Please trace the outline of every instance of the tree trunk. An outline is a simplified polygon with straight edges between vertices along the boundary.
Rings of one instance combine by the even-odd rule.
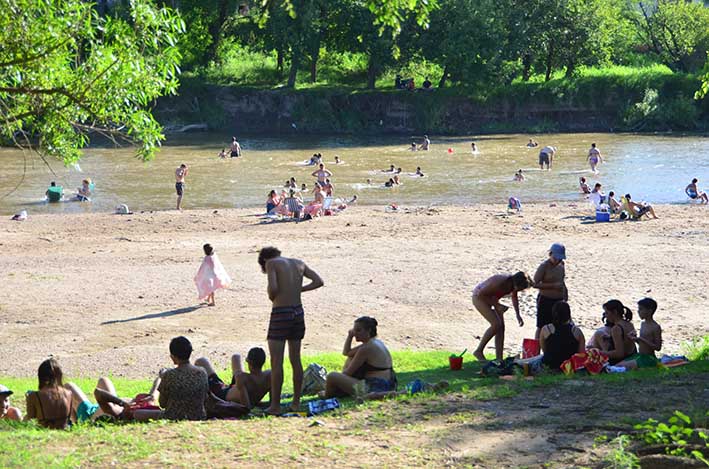
[[[319,51],[320,53],[319,40],[318,45],[313,51],[311,55],[310,68],[310,82],[315,84],[317,77],[317,63],[319,59]]]
[[[299,54],[297,51],[293,51],[291,57],[291,61],[289,74],[287,83],[287,87],[294,88],[295,86],[299,64]]]
[[[570,59],[567,65],[566,70],[565,77],[568,78],[572,78],[574,74],[576,65],[573,59]]]
[[[277,49],[277,65],[276,69],[279,77],[281,77],[283,73],[284,67],[284,54],[282,49]]]
[[[370,55],[368,63],[367,74],[367,89],[375,89],[375,85],[377,73],[377,69],[374,57],[373,55]]]
[[[217,51],[220,44],[222,26],[226,21],[228,14],[228,0],[219,0],[219,2],[217,18],[209,25],[208,30],[211,37],[212,41],[206,55],[205,62],[208,62],[215,59],[217,55]]]
[[[522,78],[524,82],[525,82],[529,81],[531,74],[532,58],[531,54],[527,53],[525,54],[524,54],[522,59],[523,65]]]
[[[445,86],[448,75],[448,65],[444,65],[444,70],[438,85],[439,88],[443,88]]]
[[[553,44],[552,42],[549,46],[547,55],[546,64],[546,71],[545,80],[546,82],[550,81],[552,72],[553,71],[553,67],[554,49]]]

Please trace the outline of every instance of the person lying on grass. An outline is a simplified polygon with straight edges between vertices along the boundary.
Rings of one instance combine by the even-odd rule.
[[[123,420],[132,420],[143,421],[160,418],[161,409],[157,406],[158,390],[161,380],[160,376],[155,379],[152,387],[148,394],[138,394],[132,399],[120,398],[112,381],[106,377],[99,378],[94,393],[96,404],[92,403],[80,387],[72,381],[64,385],[72,394],[74,414],[73,421],[80,424],[86,422],[93,422],[101,418],[117,418]],[[168,370],[164,369],[160,371],[160,375]]]
[[[654,314],[657,309],[657,302],[650,298],[643,298],[638,303],[638,314],[643,321],[641,325],[639,338],[632,333],[631,337],[637,344],[639,348],[639,353],[630,356],[617,365],[627,369],[646,368],[653,368],[657,366],[658,360],[654,354],[662,349],[662,333],[660,325],[654,319]]]
[[[0,384],[0,404],[2,404],[0,407],[0,420],[4,419],[7,420],[19,421],[23,419],[22,418],[21,412],[17,407],[12,407],[10,401],[10,396],[14,393],[10,389],[5,386]]]
[[[226,384],[220,379],[209,360],[205,357],[199,358],[195,361],[195,365],[202,368],[207,372],[210,391],[220,399],[239,403],[250,409],[259,404],[267,393],[269,393],[271,384],[271,370],[261,371],[266,359],[266,352],[261,348],[255,347],[250,349],[245,360],[248,366],[248,372],[243,372],[240,354],[234,354],[231,359],[232,377],[230,384]]]
[[[343,354],[347,358],[342,372],[330,372],[326,378],[326,388],[323,397],[328,398],[340,396],[354,396],[366,399],[379,399],[396,394],[397,381],[393,366],[391,354],[381,340],[377,338],[377,320],[366,315],[355,320],[353,328],[349,330],[343,349]],[[352,348],[352,339],[363,344]]]
[[[610,300],[603,305],[607,320],[612,325],[610,333],[611,340],[606,342],[602,342],[602,351],[606,353],[609,357],[609,364],[616,365],[637,352],[634,340],[636,333],[635,329],[632,323],[632,312],[618,300]]]

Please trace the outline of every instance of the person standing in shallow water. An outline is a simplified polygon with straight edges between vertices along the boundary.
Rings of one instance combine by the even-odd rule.
[[[232,137],[232,142],[230,148],[230,155],[232,158],[236,157],[240,157],[242,152],[241,147],[239,143],[236,138],[237,137]]]
[[[259,251],[258,262],[263,272],[269,277],[267,290],[269,298],[272,302],[272,309],[267,337],[271,363],[271,386],[270,390],[271,402],[267,412],[273,415],[281,414],[280,399],[283,381],[283,361],[286,342],[288,345],[289,358],[293,371],[293,397],[291,409],[297,411],[300,406],[303,372],[300,355],[301,351],[301,342],[305,334],[304,312],[301,299],[301,293],[322,287],[324,283],[317,273],[310,269],[302,260],[282,257],[280,251],[274,247],[265,247]],[[303,277],[312,280],[309,284],[303,285]]]
[[[541,263],[536,272],[533,278],[533,287],[539,290],[537,298],[537,326],[535,334],[535,339],[539,339],[540,334],[542,327],[553,322],[553,318],[552,311],[555,304],[561,301],[568,301],[568,294],[565,282],[565,266],[564,261],[566,257],[564,244],[555,243],[550,247],[548,259]]]
[[[182,210],[181,205],[184,192],[185,184],[185,179],[188,174],[188,168],[186,164],[182,164],[176,169],[175,174],[176,182],[175,186],[177,195],[177,203],[176,210]]]

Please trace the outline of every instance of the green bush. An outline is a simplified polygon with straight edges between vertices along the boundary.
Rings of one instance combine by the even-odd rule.
[[[688,358],[692,361],[701,360],[709,360],[709,336],[703,336],[705,337],[696,338],[687,342],[683,343],[683,348],[684,352]]]

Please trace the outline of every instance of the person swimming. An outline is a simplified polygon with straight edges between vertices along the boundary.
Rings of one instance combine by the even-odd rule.
[[[342,162],[339,157],[339,156],[336,155],[334,158],[334,163],[337,164],[341,164]]]
[[[421,167],[417,167],[416,170],[416,172],[412,175],[419,177],[423,177],[425,176],[423,172],[422,174]]]
[[[396,172],[395,167],[393,164],[391,164],[389,169],[381,170],[381,172],[390,173],[394,173]]]
[[[417,144],[414,142],[412,142],[410,147],[410,151],[417,151],[418,147],[417,149]]]
[[[471,145],[471,153],[476,154],[474,153],[479,153],[479,151],[477,147],[475,142],[472,142]]]
[[[517,182],[521,182],[525,180],[525,178],[523,174],[523,170],[521,169],[519,169],[515,174],[513,180]]]
[[[534,140],[530,138],[529,141],[526,146],[529,148],[533,148],[538,146],[540,144]]]

